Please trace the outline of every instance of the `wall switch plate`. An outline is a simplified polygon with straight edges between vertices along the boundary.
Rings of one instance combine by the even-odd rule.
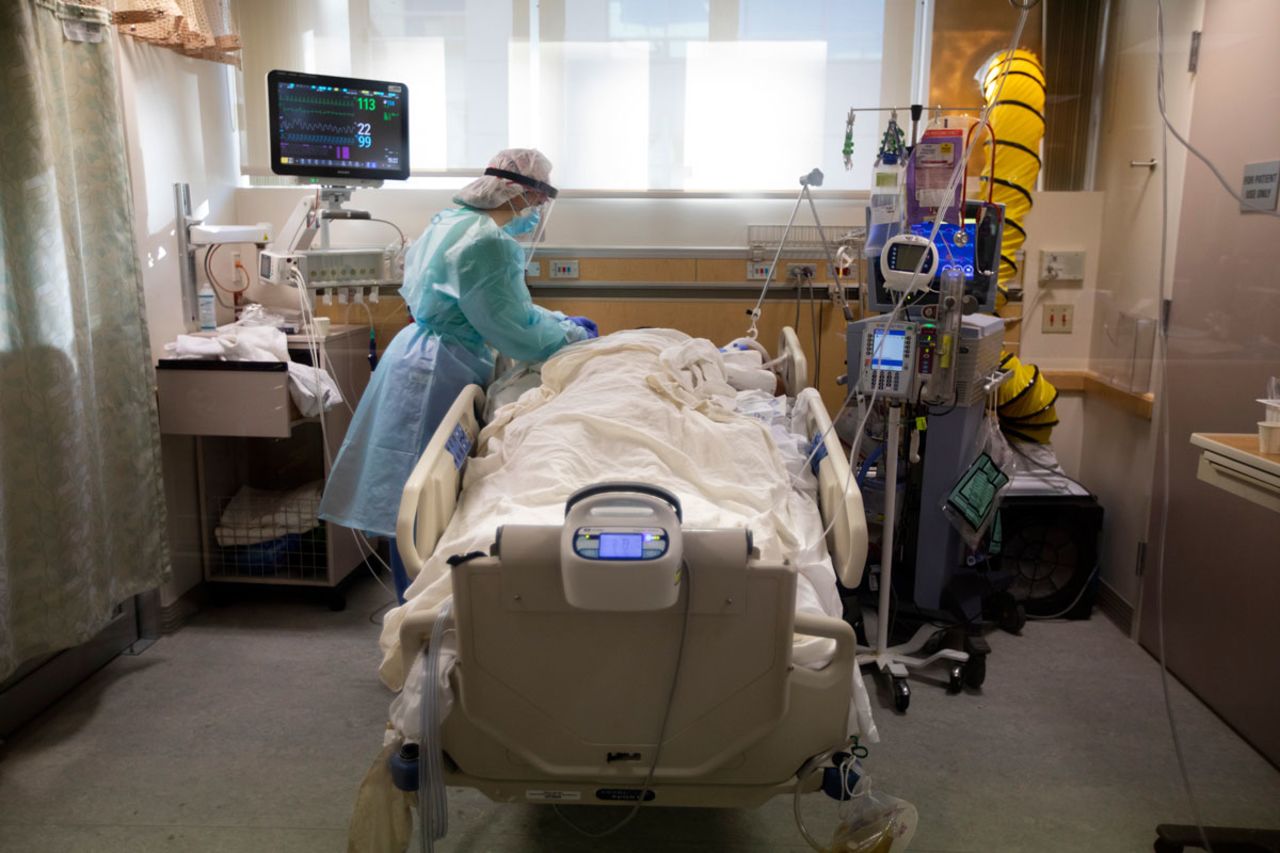
[[[526,277],[537,278],[541,278],[541,265],[539,261],[530,261],[526,267]]]
[[[555,260],[549,262],[550,266],[550,279],[579,279],[579,264],[577,260]]]
[[[767,262],[748,261],[747,264],[747,280],[764,280],[768,278],[771,264]]]
[[[1040,266],[1039,281],[1044,282],[1083,282],[1085,275],[1085,267],[1086,253],[1082,251],[1057,251],[1041,250],[1040,255]]]
[[[1069,334],[1073,332],[1074,306],[1070,304],[1048,304],[1043,308],[1042,323],[1042,332],[1048,334]]]
[[[1241,212],[1262,211],[1277,211],[1278,190],[1280,186],[1280,161],[1265,162],[1246,164],[1241,189],[1241,195],[1244,201],[1240,206]]]

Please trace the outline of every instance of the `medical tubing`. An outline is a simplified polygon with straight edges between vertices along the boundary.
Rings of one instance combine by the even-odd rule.
[[[440,716],[439,659],[445,631],[452,628],[452,599],[447,599],[438,607],[432,630],[429,647],[423,651],[425,658],[425,676],[420,708],[420,732],[418,790],[419,835],[420,851],[431,853],[434,849],[434,841],[445,837],[448,829],[448,805],[442,758],[442,744],[440,738]]]
[[[827,849],[816,840],[809,831],[803,820],[801,812],[801,788],[803,779],[798,778],[793,791],[793,815],[797,828],[804,839],[812,849],[821,853]],[[805,779],[822,768],[814,767],[805,775]]]
[[[303,318],[304,325],[314,329],[315,314],[307,296],[307,286],[304,276],[295,266],[290,272],[290,279],[299,293],[300,301],[300,312]],[[361,545],[391,575],[391,567],[378,555],[376,550],[362,532],[349,528],[359,551]],[[333,466],[333,459],[328,437],[324,408],[321,404],[318,420],[321,428],[322,442],[326,463],[326,470],[331,470]],[[323,364],[321,357],[324,345],[318,345],[314,339],[314,335],[307,335],[306,340],[313,367],[322,368]],[[374,579],[396,602],[400,598],[385,584],[370,565],[370,572]],[[316,380],[317,386],[315,390],[318,400],[322,399],[319,377],[317,373]],[[343,394],[344,403],[351,407]],[[327,351],[323,359],[327,362]]]
[[[668,726],[673,705],[679,682],[692,608],[692,573],[687,562],[682,562],[681,575],[684,581],[685,591],[685,601],[681,631],[678,642],[675,663],[665,709],[657,741],[654,748],[654,755],[645,778],[631,811],[618,822],[605,830],[597,832],[589,831],[580,827],[561,812],[558,805],[553,805],[553,809],[559,818],[580,834],[589,838],[598,839],[610,835],[626,826],[638,813],[655,775]]]
[[[849,751],[850,755],[838,765],[841,771],[841,787],[842,795],[852,795],[852,790],[847,787],[847,774],[846,770],[857,757],[853,754],[858,738],[855,736],[838,746],[817,754],[805,762],[797,772],[795,784],[793,788],[793,815],[797,828],[810,847],[820,853],[829,849],[821,844],[812,836],[804,822],[801,811],[801,795],[804,781],[815,773],[826,769],[822,765],[839,753]]]
[[[968,163],[974,149],[970,147],[955,168],[944,197],[949,201],[939,207],[929,238],[930,242],[934,242],[944,221],[957,184],[966,171]],[[903,309],[907,296],[916,289],[916,284],[921,274],[927,253],[922,253],[913,272],[912,279],[902,293],[880,328],[882,341],[887,340],[889,328]],[[1027,19],[1029,7],[1022,7],[1011,40],[1010,52],[1016,50]],[[866,410],[854,434],[861,436],[875,404],[879,388],[873,388]],[[850,451],[849,473],[843,494],[847,499],[848,489],[855,479],[853,470],[860,442],[855,442]],[[854,395],[852,390],[845,402],[831,419],[831,424],[822,435],[823,440],[832,428]],[[976,127],[980,129],[989,125],[989,113],[993,105],[989,102],[983,109]],[[1008,76],[1009,66],[1006,62],[993,100],[998,100]],[[826,538],[834,526],[838,514],[833,511],[832,516],[821,537]],[[804,463],[809,465],[822,440],[819,440]],[[873,353],[872,362],[874,366],[877,353]]]
[[[1169,221],[1168,206],[1169,192],[1167,168],[1161,168],[1162,177],[1160,254],[1158,262],[1160,307],[1158,326],[1161,376],[1155,416],[1156,429],[1160,436],[1163,473],[1159,506],[1160,540],[1156,558],[1156,612],[1157,648],[1163,699],[1181,782],[1204,848],[1213,853],[1188,768],[1170,692],[1165,639],[1165,556],[1168,540],[1170,473],[1170,433],[1168,365],[1168,312],[1163,310],[1166,303],[1166,267]],[[1163,0],[1155,0],[1157,37],[1157,103],[1167,133],[1161,133],[1161,163],[1168,164],[1168,137],[1171,133],[1183,146],[1206,164],[1230,195],[1244,203],[1226,182],[1216,167],[1175,130],[1167,115],[1164,82],[1164,29]]]
[[[866,476],[869,472],[871,467],[884,454],[885,444],[879,444],[869,453],[860,466],[856,477],[856,481],[860,488],[864,485]]]
[[[1236,191],[1217,166],[1204,154],[1187,140],[1175,127],[1168,117],[1166,110],[1166,96],[1164,87],[1163,68],[1163,0],[1156,0],[1157,12],[1158,69],[1157,82],[1158,105],[1163,124],[1171,135],[1190,153],[1206,166],[1225,191],[1243,207],[1254,213],[1260,213],[1273,217],[1280,217],[1280,210],[1265,209],[1259,206],[1261,202],[1248,200]],[[1167,151],[1167,141],[1162,144],[1162,151]],[[1161,160],[1163,171],[1167,171],[1163,166],[1168,160]]]

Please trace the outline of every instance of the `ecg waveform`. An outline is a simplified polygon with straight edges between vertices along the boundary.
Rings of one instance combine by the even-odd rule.
[[[341,123],[320,121],[291,120],[285,115],[280,122],[280,130],[286,134],[300,132],[342,134],[350,134],[354,132],[354,122]]]
[[[314,112],[314,107],[326,106],[345,108],[348,113],[352,106],[350,98],[330,97],[315,95],[301,95],[293,94],[285,95],[281,94],[280,103],[285,106],[293,105]]]

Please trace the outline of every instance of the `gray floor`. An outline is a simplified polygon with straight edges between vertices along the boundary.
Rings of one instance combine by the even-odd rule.
[[[356,785],[379,746],[389,696],[375,680],[376,628],[367,617],[382,600],[382,591],[367,581],[357,585],[346,613],[332,614],[320,602],[273,595],[208,611],[140,656],[119,658],[0,748],[0,849],[7,851],[342,851]],[[1157,666],[1102,616],[1084,623],[1034,623],[1019,638],[997,633],[983,693],[948,697],[940,687],[917,681],[910,713],[901,717],[884,707],[881,686],[875,686],[882,740],[868,764],[883,789],[917,804],[921,820],[913,851],[1149,851],[1155,823],[1187,821],[1162,708]],[[543,808],[492,805],[469,791],[452,791],[451,832],[441,851],[804,851],[785,799],[754,811],[646,810],[618,836],[602,842],[583,841]],[[1179,686],[1174,694],[1207,820],[1213,823],[1280,826],[1280,774]],[[807,818],[820,834],[833,826],[834,804],[820,794],[805,798]],[[610,812],[573,812],[582,823],[603,821]]]

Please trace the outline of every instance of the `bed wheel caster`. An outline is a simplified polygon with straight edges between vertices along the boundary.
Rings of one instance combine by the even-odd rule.
[[[962,691],[964,684],[964,665],[960,663],[951,663],[948,668],[948,681],[947,692],[951,694],[957,694]]]
[[[908,709],[910,701],[910,688],[905,678],[898,677],[894,677],[892,681],[895,709],[901,713],[905,713]]]

